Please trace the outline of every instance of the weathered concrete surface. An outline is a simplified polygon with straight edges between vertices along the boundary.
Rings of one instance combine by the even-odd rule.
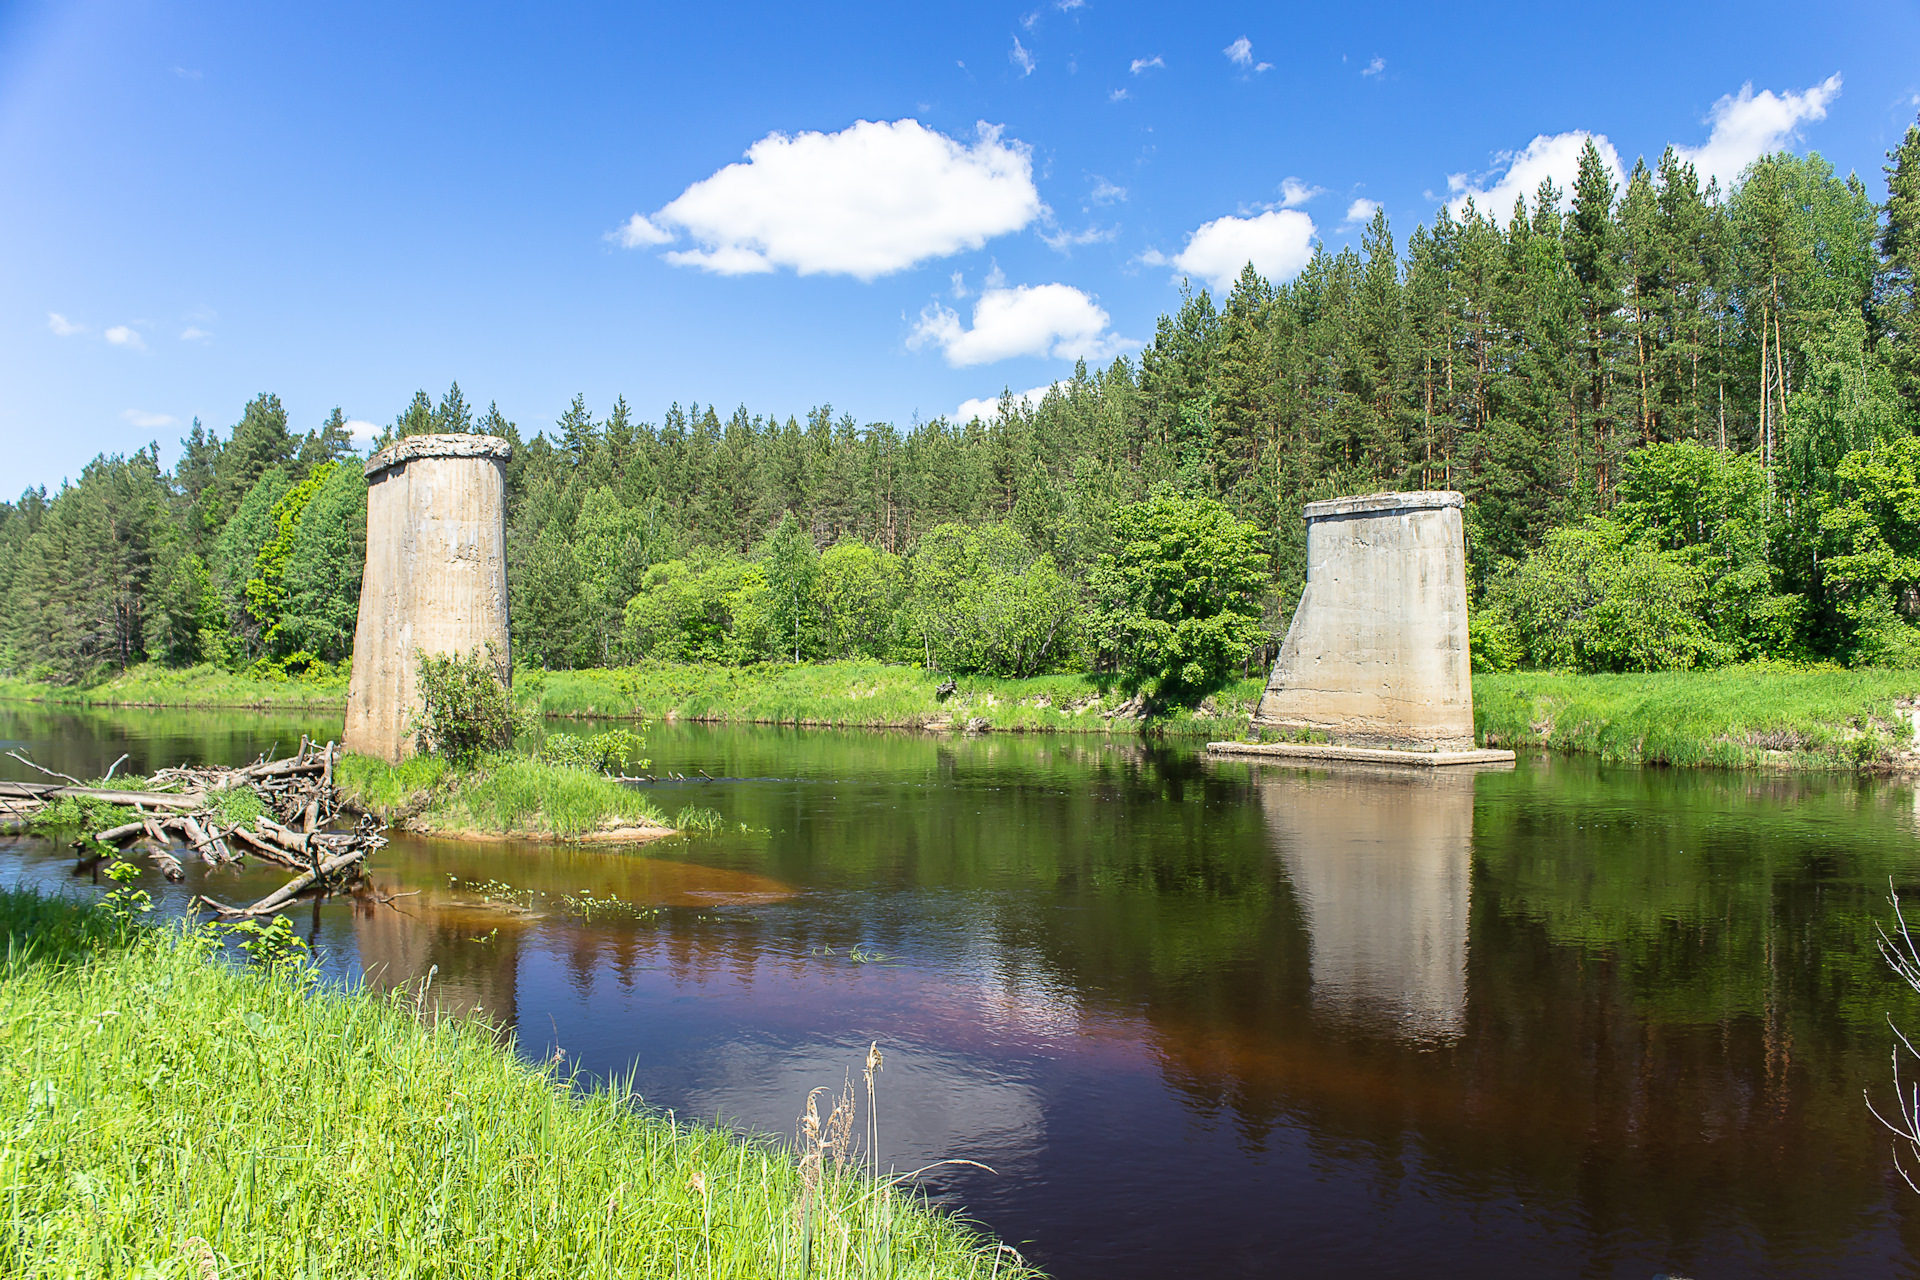
[[[364,466],[369,482],[367,557],[359,608],[344,732],[345,749],[397,763],[415,752],[411,722],[419,706],[417,655],[485,652],[491,643],[504,680],[511,674],[505,536],[505,463],[512,449],[505,440],[468,433],[412,436],[375,455]]]
[[[1253,722],[1253,727],[1322,735],[1336,746],[1419,752],[1472,752],[1474,747],[1461,493],[1428,491],[1350,497],[1306,505],[1308,582]]]

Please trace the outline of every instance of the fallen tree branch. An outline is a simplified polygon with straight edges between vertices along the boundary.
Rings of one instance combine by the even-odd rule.
[[[17,751],[9,750],[6,754],[40,773],[52,777],[61,778],[76,786],[85,786],[80,780],[60,772],[42,767]]]

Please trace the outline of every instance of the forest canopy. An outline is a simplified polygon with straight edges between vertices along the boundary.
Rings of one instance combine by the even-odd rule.
[[[739,663],[857,657],[1008,675],[1092,668],[1183,698],[1271,656],[1303,584],[1303,502],[1382,489],[1458,489],[1466,495],[1474,660],[1482,668],[1681,669],[1761,659],[1909,665],[1920,651],[1920,124],[1888,158],[1884,202],[1816,154],[1766,156],[1723,193],[1670,152],[1616,184],[1590,143],[1570,193],[1545,185],[1510,210],[1441,210],[1399,245],[1379,212],[1355,248],[1319,249],[1295,279],[1276,285],[1247,268],[1224,298],[1189,289],[1137,358],[1077,369],[1034,406],[1006,395],[990,419],[864,425],[825,406],[783,418],[689,402],[644,423],[621,398],[599,414],[578,396],[553,426],[526,435],[494,407],[476,414],[457,383],[437,402],[421,391],[376,444],[429,431],[474,431],[509,438],[509,579],[515,660],[551,669],[660,660]],[[0,504],[0,673],[70,683],[143,661],[298,675],[348,662],[364,552],[366,487],[341,411],[298,433],[275,395],[259,395],[224,436],[195,422],[170,473],[154,447],[93,460],[76,480]]]

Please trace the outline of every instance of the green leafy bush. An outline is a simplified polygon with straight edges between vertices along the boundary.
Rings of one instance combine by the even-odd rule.
[[[505,668],[491,644],[484,654],[417,654],[417,673],[421,707],[414,724],[418,750],[439,755],[456,764],[471,764],[484,754],[510,749],[519,725]]]
[[[1158,698],[1197,698],[1225,680],[1267,636],[1262,626],[1262,597],[1268,581],[1259,529],[1237,521],[1219,502],[1161,492],[1142,502],[1121,506],[1114,514],[1115,549],[1099,559],[1091,584],[1101,604],[1098,625],[1101,642],[1112,650],[1130,684],[1147,688]]]
[[[624,774],[628,768],[647,768],[651,761],[639,756],[646,743],[639,735],[625,729],[615,729],[585,738],[567,733],[551,733],[540,747],[540,756],[550,763],[564,767],[580,768],[599,773]]]

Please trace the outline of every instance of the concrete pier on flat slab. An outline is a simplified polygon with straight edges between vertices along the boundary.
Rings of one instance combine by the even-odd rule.
[[[512,451],[506,440],[475,434],[437,434],[408,437],[375,455],[364,466],[369,483],[367,555],[358,615],[344,731],[345,749],[396,763],[414,753],[413,719],[418,709],[417,661],[420,654],[470,654],[492,650],[504,680],[511,677],[505,535],[505,464]]]
[[[1365,495],[1306,504],[1308,581],[1250,727],[1312,740],[1270,744],[1210,744],[1209,750],[1313,759],[1437,765],[1511,761],[1514,755],[1475,748],[1468,631],[1462,494],[1448,490]]]

